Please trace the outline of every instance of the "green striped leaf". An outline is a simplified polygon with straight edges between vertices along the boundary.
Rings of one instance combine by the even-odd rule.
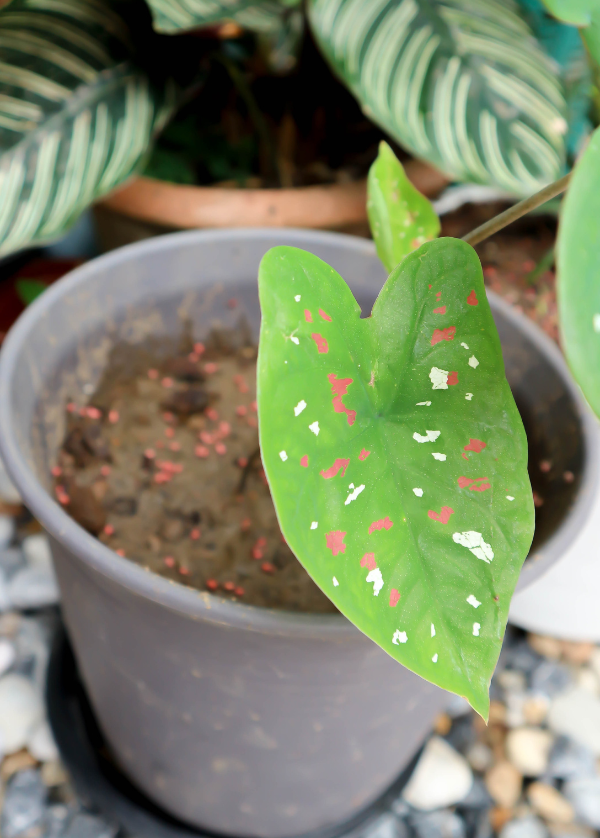
[[[163,33],[171,33],[218,24],[228,21],[234,21],[244,28],[257,32],[274,34],[280,32],[282,15],[300,4],[301,0],[147,0],[152,13],[154,29]]]
[[[404,146],[458,180],[489,183],[516,194],[530,194],[559,176],[565,158],[566,107],[562,88],[554,68],[511,0],[368,0],[309,0],[309,18],[317,39],[333,67],[361,103],[366,114]]]
[[[171,83],[158,91],[131,61],[127,27],[112,7],[100,0],[15,0],[0,13],[0,255],[29,245],[49,241],[63,233],[90,203],[124,181],[142,160],[155,131],[161,128],[175,103],[175,88]]]
[[[577,163],[565,198],[562,203],[557,248],[558,299],[562,344],[572,372],[596,414],[600,416],[600,129],[595,130],[583,155]]]

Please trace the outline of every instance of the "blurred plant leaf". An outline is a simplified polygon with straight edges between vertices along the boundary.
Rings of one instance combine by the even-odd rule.
[[[388,144],[381,141],[378,156],[370,168],[368,178],[367,210],[371,230],[378,255],[389,273],[409,253],[425,242],[438,236],[441,228],[439,219],[429,200],[417,190],[408,179],[400,162]]]
[[[47,285],[39,280],[22,278],[15,281],[15,287],[17,294],[22,303],[27,306],[31,303],[47,289]]]
[[[563,347],[572,371],[594,411],[600,417],[600,129],[595,130],[584,153],[575,166],[570,184],[562,205],[557,243],[557,285],[560,327]]]
[[[147,151],[153,136],[162,126],[175,105],[175,86],[170,81],[158,87],[133,63],[127,27],[113,6],[100,0],[17,0],[0,12],[0,236],[0,255],[29,245],[49,241],[61,235],[91,202],[113,189],[133,173]]]
[[[309,0],[309,18],[316,37],[332,66],[357,97],[367,115],[404,146],[458,180],[490,183],[515,194],[531,194],[559,176],[565,161],[566,104],[558,75],[512,0],[372,0]]]
[[[551,14],[559,20],[577,27],[584,42],[591,56],[597,65],[600,65],[600,0],[543,0],[546,7]]]
[[[302,0],[147,0],[152,14],[154,27],[157,31],[168,34],[233,21],[243,28],[256,32],[273,34],[279,31],[282,17],[289,11],[299,6]]]

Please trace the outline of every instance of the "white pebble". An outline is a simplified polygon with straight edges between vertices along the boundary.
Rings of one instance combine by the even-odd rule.
[[[59,759],[59,752],[47,720],[42,720],[32,731],[27,742],[27,747],[31,755],[40,762],[49,762]]]
[[[506,750],[509,761],[526,777],[538,777],[547,769],[549,754],[553,741],[553,736],[546,730],[533,727],[522,727],[511,730],[508,734],[506,740]]]
[[[7,638],[2,638],[0,641],[0,676],[4,675],[11,667],[15,659],[15,649],[12,643]]]
[[[17,751],[25,746],[31,733],[44,716],[44,710],[41,696],[34,688],[33,683],[21,675],[10,673],[0,679],[0,738],[3,744],[5,753],[9,754]]]
[[[404,799],[415,808],[426,811],[454,805],[462,800],[470,792],[473,782],[472,771],[466,760],[442,738],[434,736],[427,743],[412,775],[403,792]]]
[[[47,536],[43,534],[37,534],[26,537],[22,543],[22,550],[29,565],[37,567],[52,568],[52,557],[49,542]]]
[[[596,757],[600,757],[600,700],[588,691],[579,687],[575,687],[557,695],[552,701],[548,715],[548,725],[555,732],[569,737],[593,751]]]

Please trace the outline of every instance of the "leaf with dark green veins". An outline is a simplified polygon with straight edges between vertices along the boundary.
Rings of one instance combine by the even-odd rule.
[[[258,273],[262,318],[258,366],[259,431],[263,461],[282,530],[288,544],[316,582],[346,616],[394,658],[429,681],[466,697],[477,712],[487,718],[489,682],[501,647],[511,596],[532,538],[534,513],[527,467],[527,441],[505,375],[499,339],[486,297],[480,264],[475,251],[461,240],[443,238],[422,245],[395,268],[377,299],[371,317],[361,319],[359,306],[341,276],[312,254],[290,247],[276,247],[265,255]]]
[[[368,178],[368,188],[367,209],[371,230],[379,257],[389,272],[410,252],[425,242],[437,237],[440,231],[440,222],[430,202],[409,181],[400,162],[388,144],[381,141],[378,156],[370,168]]]
[[[594,411],[600,416],[600,129],[596,129],[584,153],[576,165],[562,206],[557,244],[557,283],[559,318],[563,348],[572,371]]]

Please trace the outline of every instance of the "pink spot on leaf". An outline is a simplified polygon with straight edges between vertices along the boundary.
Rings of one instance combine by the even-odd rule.
[[[436,292],[436,297],[437,301],[439,301],[441,297],[442,293],[441,290],[440,292]]]
[[[341,470],[341,476],[343,477],[348,466],[350,462],[350,458],[346,459],[338,458],[331,467],[326,470],[320,472],[321,476],[325,479],[329,479],[337,475]]]
[[[319,308],[319,315],[325,320],[329,322],[332,322],[332,318],[327,314],[322,310],[324,309]]]
[[[461,488],[469,488],[470,491],[475,491],[482,492],[491,488],[487,477],[483,477],[472,479],[463,476],[458,478],[458,483]]]
[[[301,459],[300,461],[300,465],[305,468],[307,468],[309,463],[308,455],[304,455]]]
[[[318,351],[320,354],[324,354],[328,353],[328,344],[327,340],[323,338],[320,334],[316,333],[312,333],[311,337],[315,342],[317,346]]]
[[[374,570],[377,566],[374,553],[366,553],[363,557],[360,562],[361,567],[366,567],[369,571]]]
[[[333,556],[337,555],[339,553],[345,553],[346,549],[346,546],[343,542],[346,532],[338,531],[332,531],[325,534],[327,548],[331,549]]]
[[[343,396],[347,394],[348,387],[354,380],[350,378],[338,379],[334,373],[328,375],[328,379],[332,385],[331,389],[334,396],[332,401],[335,412],[340,413],[346,413],[348,424],[351,425],[354,423],[356,416],[356,411],[349,409],[344,405],[342,400]]]
[[[393,588],[390,593],[389,603],[390,607],[396,607],[400,599],[401,595],[397,589]]]
[[[446,313],[446,306],[442,306],[433,310],[433,313],[439,314],[443,314],[442,315]]]
[[[452,326],[442,329],[435,329],[432,336],[431,341],[431,345],[433,346],[443,340],[445,341],[449,341],[453,340],[456,332],[456,326]]]
[[[432,510],[428,510],[428,517],[434,521],[438,521],[443,524],[447,524],[449,520],[451,515],[454,514],[454,510],[447,506],[442,506],[440,513],[438,513]]]
[[[464,446],[464,451],[472,451],[476,453],[480,453],[486,447],[486,443],[480,440],[470,438],[468,445]]]
[[[450,386],[457,385],[458,383],[458,375],[456,371],[453,371],[449,373],[447,380],[447,385]]]
[[[369,456],[371,452],[363,448],[360,454],[359,455],[359,460],[363,461]]]
[[[304,314],[306,322],[311,323],[313,322],[312,314],[311,314],[310,310],[306,309],[305,308],[304,313]]]
[[[478,300],[476,294],[474,290],[472,290],[468,296],[467,299],[467,304],[471,306],[477,306],[479,301]]]
[[[388,530],[393,526],[393,522],[386,516],[387,518],[372,522],[368,531],[370,535],[374,531],[383,529]]]

